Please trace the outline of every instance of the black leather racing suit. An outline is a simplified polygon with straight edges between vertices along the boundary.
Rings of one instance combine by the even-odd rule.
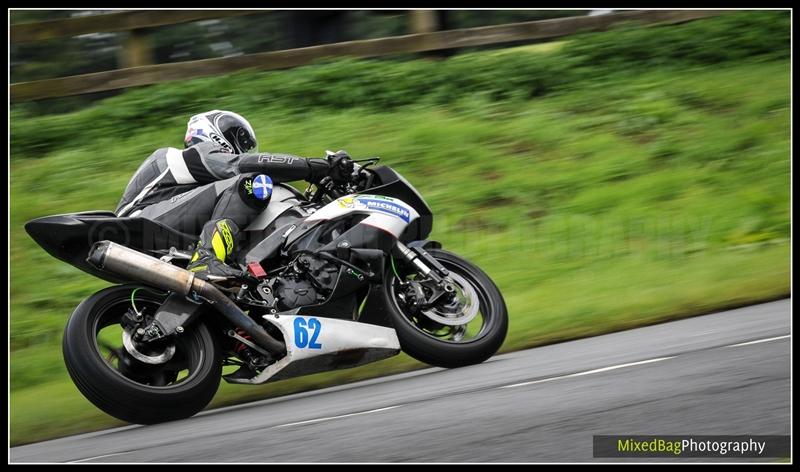
[[[145,160],[130,180],[115,212],[120,217],[144,217],[164,224],[178,231],[195,236],[200,235],[205,225],[225,218],[233,221],[238,228],[243,228],[255,218],[266,203],[256,199],[245,192],[247,181],[257,174],[267,174],[275,183],[296,180],[318,181],[329,173],[329,163],[324,159],[307,158],[286,154],[255,153],[235,154],[226,153],[214,143],[204,142],[185,149],[167,148],[158,149]]]

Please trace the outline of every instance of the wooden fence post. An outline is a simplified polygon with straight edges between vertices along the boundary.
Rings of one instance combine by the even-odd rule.
[[[145,29],[134,29],[129,32],[123,42],[119,57],[119,61],[122,68],[126,68],[135,67],[153,64],[154,60],[153,53],[151,48],[150,39],[147,34]]]
[[[409,13],[409,32],[413,34],[434,33],[442,29],[443,23],[443,12],[434,10],[411,10]],[[422,56],[429,59],[443,59],[452,55],[454,50],[434,50],[418,53]]]
[[[411,34],[436,32],[438,29],[437,13],[432,10],[411,10],[409,13],[409,29]]]

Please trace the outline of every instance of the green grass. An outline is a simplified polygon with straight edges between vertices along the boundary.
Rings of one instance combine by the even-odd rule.
[[[435,211],[434,239],[483,267],[502,289],[511,315],[509,335],[502,352],[639,326],[784,296],[789,293],[789,62],[777,60],[701,67],[638,69],[589,78],[534,100],[493,101],[481,94],[461,96],[444,105],[420,103],[385,111],[363,108],[297,113],[256,103],[237,111],[251,119],[264,149],[320,157],[326,149],[346,149],[355,157],[380,155],[418,187]],[[132,172],[155,147],[181,145],[184,118],[178,117],[158,129],[121,128],[93,140],[72,140],[69,146],[33,151],[11,144],[11,443],[17,444],[120,424],[83,399],[66,374],[60,351],[60,335],[71,310],[83,299],[106,284],[48,256],[23,232],[24,221],[44,215],[95,209],[113,209]],[[355,369],[317,375],[255,387],[223,385],[213,404],[217,406],[300,391],[421,367],[417,362],[402,356]],[[33,122],[19,116],[12,120],[12,134]],[[98,116],[115,113],[112,106],[102,104],[90,111]],[[54,127],[65,117],[53,117]]]

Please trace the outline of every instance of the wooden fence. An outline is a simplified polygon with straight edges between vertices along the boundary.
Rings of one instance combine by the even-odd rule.
[[[207,19],[259,13],[264,11],[230,10],[181,11],[168,10],[123,12],[44,22],[16,24],[10,26],[10,38],[12,43],[86,34],[94,32],[127,31],[133,32],[124,46],[125,67],[115,70],[51,79],[10,84],[10,98],[12,102],[18,102],[98,92],[230,73],[247,69],[271,70],[301,66],[323,58],[334,57],[373,57],[396,54],[414,53],[531,40],[551,39],[586,31],[602,31],[619,22],[634,21],[645,24],[679,23],[718,15],[725,12],[718,10],[649,10],[629,11],[596,16],[573,17],[472,28],[427,32],[377,39],[352,41],[300,48],[227,57],[162,64],[150,64],[145,32],[146,28]],[[410,11],[410,24],[413,31],[430,31],[433,23],[429,18],[430,10]]]

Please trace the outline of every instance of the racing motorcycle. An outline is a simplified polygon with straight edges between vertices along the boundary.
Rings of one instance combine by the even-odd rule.
[[[379,157],[354,161],[353,172],[344,183],[326,178],[302,192],[287,184],[274,184],[268,205],[247,228],[237,261],[242,277],[202,280],[186,269],[198,236],[181,233],[149,219],[117,216],[112,212],[96,211],[41,217],[25,224],[27,233],[52,256],[114,284],[86,298],[71,314],[63,336],[63,356],[70,376],[83,395],[104,412],[129,423],[149,424],[190,417],[205,408],[215,394],[222,378],[231,383],[256,384],[367,364],[404,352],[424,363],[449,368],[481,363],[499,351],[507,333],[508,317],[504,299],[495,284],[480,268],[428,238],[433,228],[433,212],[415,188],[393,168],[377,165]]]

